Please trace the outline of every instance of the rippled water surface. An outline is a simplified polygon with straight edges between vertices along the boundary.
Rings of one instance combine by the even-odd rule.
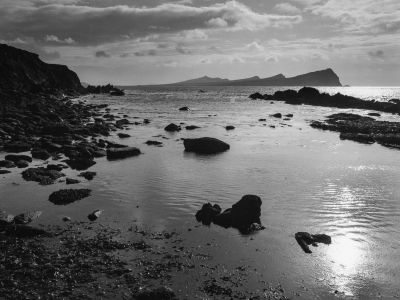
[[[101,159],[90,169],[98,173],[94,180],[80,184],[93,190],[91,197],[67,206],[54,206],[47,200],[50,192],[66,187],[64,182],[44,187],[21,179],[20,170],[0,177],[1,207],[17,214],[20,210],[40,209],[44,211],[42,222],[57,223],[65,215],[84,220],[89,211],[98,208],[105,210],[103,222],[115,220],[125,222],[136,220],[148,228],[179,230],[185,237],[185,243],[198,246],[212,240],[217,246],[204,249],[219,259],[231,264],[244,264],[257,270],[267,282],[280,283],[293,298],[314,299],[345,298],[353,299],[400,298],[400,151],[376,145],[365,145],[340,140],[337,133],[319,131],[309,127],[308,122],[339,111],[349,111],[364,114],[368,111],[346,110],[306,106],[293,106],[271,101],[249,101],[248,94],[258,91],[272,93],[274,88],[207,88],[203,94],[196,89],[149,88],[129,91],[126,97],[87,96],[84,101],[98,103],[109,103],[114,114],[128,114],[131,121],[151,120],[151,124],[132,126],[127,132],[133,137],[122,140],[114,136],[110,139],[140,148],[144,154],[138,157],[111,162]],[[236,230],[199,226],[193,216],[204,202],[218,203],[224,208],[229,207],[246,194],[258,194],[262,199],[262,221],[267,229],[252,236],[241,236]],[[184,153],[181,138],[213,136],[231,144],[231,150],[215,156],[200,156]],[[386,100],[400,97],[400,88],[348,88],[323,88],[328,93],[338,92],[367,99]],[[309,255],[303,253],[294,238],[294,233],[300,231],[330,234],[333,242],[330,246],[321,245]],[[198,130],[168,134],[162,129],[171,122],[201,126]],[[268,117],[275,112],[295,114],[290,121]],[[143,144],[149,139],[163,141],[164,147],[154,147]],[[383,114],[381,119],[400,121],[398,116]],[[180,106],[190,106],[190,112],[177,111]],[[236,130],[225,131],[225,125],[234,125]],[[267,122],[258,122],[259,118],[266,118]],[[78,172],[66,171],[72,176]],[[35,160],[36,166],[43,163]]]

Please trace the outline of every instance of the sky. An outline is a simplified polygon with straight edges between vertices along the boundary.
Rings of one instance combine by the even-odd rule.
[[[342,84],[365,86],[400,86],[400,0],[231,0],[227,1],[207,0],[0,0],[0,42],[38,53],[41,59],[47,62],[65,64],[77,73],[82,81],[94,84],[104,84],[109,82],[120,85],[169,83],[204,76],[234,79],[256,76],[267,77],[282,73],[288,77],[321,69],[332,68],[340,77]]]

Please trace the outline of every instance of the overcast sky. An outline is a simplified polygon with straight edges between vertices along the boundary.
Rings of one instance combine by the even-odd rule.
[[[46,62],[66,64],[80,75],[81,80],[91,83],[139,84],[152,83],[167,83],[207,75],[233,79],[254,76],[268,77],[280,73],[290,76],[330,67],[339,75],[343,84],[362,85],[400,86],[400,0],[253,0],[229,1],[207,0],[52,0],[0,0],[0,42],[36,52]]]

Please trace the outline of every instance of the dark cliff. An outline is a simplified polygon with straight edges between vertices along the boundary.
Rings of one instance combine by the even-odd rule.
[[[82,91],[82,87],[79,78],[76,73],[68,69],[68,67],[63,65],[47,64],[40,60],[38,55],[33,53],[12,47],[4,44],[0,44],[0,94],[5,95],[15,95],[23,93],[37,94],[44,93],[54,94],[58,93],[75,94]]]

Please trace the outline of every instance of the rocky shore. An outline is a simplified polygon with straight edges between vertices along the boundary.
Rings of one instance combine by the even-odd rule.
[[[288,104],[295,105],[300,105],[302,104],[315,106],[332,107],[346,109],[355,109],[372,110],[390,113],[399,114],[400,112],[400,99],[391,99],[387,102],[372,101],[368,101],[338,93],[334,95],[332,95],[325,93],[320,93],[319,90],[311,87],[304,87],[297,91],[293,90],[278,91],[273,94],[268,94],[254,93],[249,96],[250,99],[257,100],[267,100],[282,101]]]

